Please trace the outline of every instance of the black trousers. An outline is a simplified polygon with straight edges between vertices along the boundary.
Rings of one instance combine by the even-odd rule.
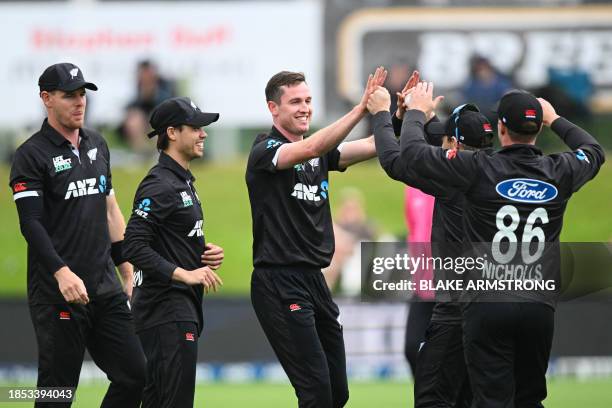
[[[538,303],[473,303],[467,306],[463,313],[464,348],[469,377],[473,393],[473,408],[540,408],[547,394],[545,374],[548,364],[554,328],[554,311],[552,307]]]
[[[414,378],[416,371],[417,355],[421,344],[424,340],[425,332],[429,324],[435,302],[411,301],[407,319],[405,335],[404,354],[410,366],[411,372]]]
[[[337,319],[339,312],[320,270],[305,270],[273,268],[269,269],[257,269],[253,272],[251,284],[251,295],[252,303],[261,326],[294,388],[301,408],[339,408],[344,406],[348,400],[348,390],[344,342],[342,328]]]
[[[30,312],[37,339],[39,360],[37,387],[77,387],[86,347],[96,364],[106,373],[111,383],[100,407],[139,407],[145,380],[145,360],[142,348],[134,330],[133,322],[126,295],[122,293],[105,298],[93,300],[87,305],[65,304],[40,305],[30,305]],[[35,407],[70,407],[72,403],[36,403]]]
[[[147,369],[146,384],[143,397],[143,408],[193,408],[195,387],[198,332],[195,322],[169,322],[141,331],[139,335],[147,358]]]
[[[469,408],[472,399],[464,357],[462,329],[461,323],[454,324],[431,322],[426,331],[424,342],[419,351],[417,359],[414,390],[415,408]]]

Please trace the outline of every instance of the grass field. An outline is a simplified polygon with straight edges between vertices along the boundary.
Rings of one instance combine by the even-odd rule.
[[[197,386],[194,406],[210,408],[262,408],[295,407],[297,403],[291,387],[285,384],[254,383],[246,384],[215,383]],[[544,404],[548,408],[608,408],[612,406],[612,395],[609,381],[595,380],[584,382],[568,379],[550,380],[548,385],[549,395]],[[412,406],[412,384],[400,382],[355,382],[350,385],[350,398],[347,408],[406,408]],[[99,406],[106,389],[106,384],[80,386],[77,392],[73,408],[87,408]],[[9,407],[8,403],[0,403],[0,407]],[[26,404],[11,404],[17,408]]]
[[[251,224],[249,203],[244,177],[245,162],[240,160],[227,164],[217,164],[203,163],[193,168],[197,180],[196,185],[204,207],[204,226],[207,239],[225,247],[226,260],[221,272],[225,285],[220,295],[246,293],[249,284],[251,269]],[[388,178],[376,161],[356,165],[344,173],[330,173],[331,204],[333,209],[343,187],[354,187],[362,191],[365,197],[368,214],[382,232],[389,232],[402,237],[405,233],[403,214],[403,185]],[[612,218],[608,212],[612,197],[612,165],[607,163],[596,178],[573,197],[566,212],[562,240],[567,242],[598,241],[608,241],[612,236]],[[15,207],[8,187],[0,188],[0,247],[2,251],[0,258],[0,272],[3,277],[3,283],[0,287],[0,295],[19,296],[25,294],[26,245],[20,233]],[[129,169],[114,169],[113,183],[121,207],[127,218],[131,209],[131,202],[138,183],[146,172],[146,167]],[[0,165],[0,181],[8,182],[8,167]]]

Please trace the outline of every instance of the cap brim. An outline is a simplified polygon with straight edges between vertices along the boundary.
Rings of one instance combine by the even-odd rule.
[[[219,118],[219,113],[197,112],[193,119],[188,122],[183,124],[199,128],[205,126],[217,121]]]
[[[77,81],[58,88],[57,89],[67,92],[71,92],[81,88],[85,88],[90,90],[97,91],[98,87],[94,84],[89,82],[81,81]]]
[[[158,130],[154,130],[150,132],[147,135],[148,138],[152,138],[158,135],[159,131]]]

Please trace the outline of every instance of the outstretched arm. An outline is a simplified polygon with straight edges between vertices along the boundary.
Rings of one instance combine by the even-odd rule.
[[[292,143],[287,143],[280,147],[276,164],[276,169],[286,169],[313,158],[319,157],[325,154],[333,148],[339,145],[355,126],[367,113],[367,101],[370,95],[378,86],[383,84],[386,78],[387,72],[383,67],[378,67],[374,74],[369,76],[365,90],[361,100],[353,109],[337,121],[326,127],[316,132],[304,140]],[[366,148],[368,146],[359,146]]]

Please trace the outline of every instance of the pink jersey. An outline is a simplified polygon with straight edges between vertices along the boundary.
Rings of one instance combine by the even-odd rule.
[[[424,193],[418,189],[408,186],[405,190],[405,218],[408,231],[407,242],[410,250],[410,242],[421,243],[430,242],[432,225],[433,211],[435,201],[434,197]],[[433,280],[433,270],[429,269],[421,269],[416,271],[413,277],[413,281],[417,282],[420,280]],[[426,257],[431,257],[431,247],[425,248],[421,245],[415,250],[420,253],[409,253],[414,257],[418,257],[422,254]],[[422,299],[430,300],[434,298],[434,291],[421,291],[417,286],[416,295]]]

